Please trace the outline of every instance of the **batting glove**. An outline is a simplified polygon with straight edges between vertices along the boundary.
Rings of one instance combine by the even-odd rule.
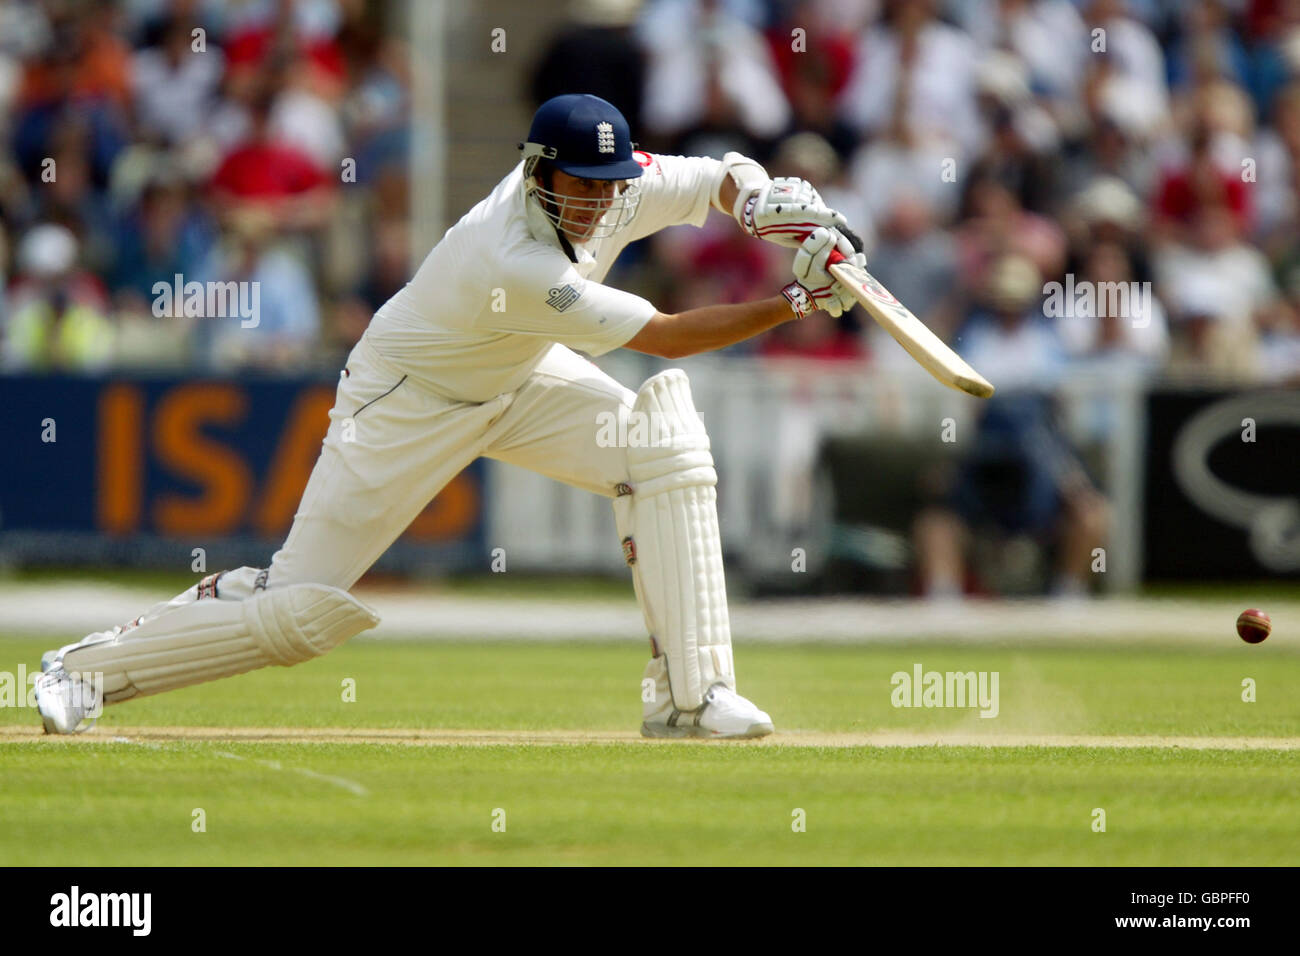
[[[848,226],[844,216],[826,205],[817,191],[809,182],[796,178],[777,178],[751,194],[739,209],[738,222],[747,234],[791,248],[799,247],[807,234],[818,227],[840,228]]]
[[[794,256],[793,270],[796,281],[782,290],[797,317],[801,318],[818,309],[824,310],[833,317],[838,317],[857,303],[852,294],[828,272],[828,263],[832,250],[838,250],[849,262],[862,268],[866,266],[865,254],[856,251],[851,241],[835,229],[817,228],[803,242]]]

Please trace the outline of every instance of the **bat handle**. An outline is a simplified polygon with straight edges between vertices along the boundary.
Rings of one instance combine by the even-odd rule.
[[[864,245],[861,239],[853,232],[846,227],[838,229],[850,242],[854,249],[858,252],[863,251]],[[828,267],[848,260],[842,253],[836,248],[832,248],[827,264]],[[803,236],[805,240],[810,233]]]
[[[864,245],[862,241],[856,234],[846,227],[841,227],[839,230],[850,242],[854,249],[858,252],[863,251]],[[832,248],[827,264],[828,267],[848,260],[842,253],[836,248]],[[806,240],[811,233],[806,233],[802,238]]]

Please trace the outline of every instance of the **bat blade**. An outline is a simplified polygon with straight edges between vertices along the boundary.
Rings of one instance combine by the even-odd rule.
[[[832,252],[829,269],[830,273],[847,288],[878,324],[882,327],[923,367],[937,380],[943,384],[977,397],[988,398],[994,393],[994,386],[990,383],[951,349],[867,271],[846,261],[836,252]]]

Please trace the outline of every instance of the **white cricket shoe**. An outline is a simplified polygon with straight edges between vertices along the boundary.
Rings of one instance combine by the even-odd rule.
[[[722,683],[717,683],[706,692],[703,705],[695,711],[685,712],[675,709],[669,696],[666,704],[653,714],[647,714],[640,729],[643,736],[657,738],[755,738],[769,735],[775,730],[770,716],[756,707],[751,701],[737,694]]]
[[[73,734],[89,729],[102,711],[102,701],[94,686],[76,675],[70,674],[60,666],[54,666],[40,675],[35,683],[35,698],[47,734]],[[88,718],[92,721],[85,727],[79,726]]]

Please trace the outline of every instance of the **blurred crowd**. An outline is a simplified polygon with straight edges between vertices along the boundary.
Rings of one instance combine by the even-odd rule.
[[[1300,0],[650,0],[577,0],[573,25],[555,38],[532,78],[534,100],[581,86],[620,104],[651,151],[719,156],[733,148],[763,161],[771,174],[809,178],[864,237],[871,272],[999,388],[977,417],[974,433],[941,462],[928,460],[933,441],[923,443],[913,472],[920,506],[892,529],[910,537],[917,588],[931,597],[949,598],[1025,576],[994,564],[1042,567],[1039,589],[1074,598],[1093,588],[1116,517],[1098,478],[1118,418],[1108,385],[1164,379],[1235,385],[1300,385]],[[649,240],[626,276],[666,311],[747,298],[785,282],[789,256],[771,245],[749,242],[720,214],[702,230],[670,229]],[[867,362],[896,376],[921,375],[903,351],[857,308],[838,321],[821,312],[730,350],[737,354]],[[1061,383],[1091,380],[1080,429],[1062,424]],[[806,477],[813,462],[773,461]]]
[[[733,148],[762,160],[773,174],[810,178],[865,238],[872,272],[998,384],[1053,382],[1069,368],[1115,366],[1244,382],[1291,382],[1300,377],[1300,0],[570,0],[567,17],[530,69],[533,102],[576,89],[600,94],[623,109],[646,149],[716,157]],[[389,18],[404,17],[403,4],[337,0],[0,0],[0,365],[0,369],[94,370],[109,367],[278,367],[335,363],[409,272],[409,54]],[[781,283],[788,266],[780,249],[747,241],[719,215],[704,230],[674,229],[630,250],[614,279],[646,293],[665,310],[750,298]],[[908,360],[856,311],[838,322],[822,314],[731,350],[733,354],[793,355],[904,365]],[[198,321],[181,297],[160,298],[157,284],[179,275],[198,283],[257,282],[259,327]],[[1117,300],[1074,293],[1111,282],[1150,292]],[[1066,291],[1049,309],[1052,282]]]
[[[407,280],[409,91],[408,54],[383,21],[389,5],[353,0],[0,0],[0,276],[0,371],[95,371],[110,368],[171,369],[298,368],[314,362],[333,363],[362,333],[374,309]],[[186,302],[190,284],[257,283],[256,323],[203,320],[208,300]],[[182,296],[162,295],[159,282],[174,288],[180,275]]]
[[[625,110],[649,150],[718,156],[732,148],[764,160],[772,174],[810,178],[865,236],[872,273],[1000,385],[1050,383],[1080,364],[1243,382],[1300,381],[1300,4],[1297,0],[649,0],[578,0],[572,25],[556,36],[533,76],[534,100],[577,87],[601,94]],[[779,282],[787,264],[778,251],[745,241],[719,217],[704,230],[663,233],[643,256],[636,276],[666,309],[748,297]],[[895,362],[902,353],[857,314],[838,323],[821,313],[734,351]],[[1080,290],[1100,283],[1136,283],[1129,301],[1085,296]],[[1062,283],[1066,295],[1050,302],[1051,283]]]
[[[1082,593],[1094,549],[1114,520],[1077,433],[1067,442],[1051,402],[1062,381],[1093,376],[1279,386],[1300,384],[1300,0],[566,0],[566,15],[527,64],[511,61],[504,76],[523,77],[533,106],[560,92],[596,92],[625,112],[642,149],[719,157],[733,149],[763,161],[771,174],[809,178],[864,238],[871,272],[999,387],[970,442],[942,474],[919,476],[930,490],[910,529],[924,590],[940,596],[967,589],[969,540],[984,528],[1053,542],[1058,593]],[[378,308],[410,278],[410,226],[411,52],[403,40],[407,3],[360,0],[0,0],[0,371],[336,369]],[[745,238],[727,217],[714,213],[703,229],[673,228],[629,247],[609,281],[645,294],[663,311],[755,298],[788,282],[789,251]],[[924,373],[858,308],[837,320],[819,313],[727,350],[733,357],[865,363],[899,377]],[[252,303],[257,322],[211,321],[211,288],[256,288],[256,304],[235,296],[223,304],[238,319]],[[1089,438],[1103,444],[1114,423],[1101,408]],[[468,1],[448,30],[466,30]]]

